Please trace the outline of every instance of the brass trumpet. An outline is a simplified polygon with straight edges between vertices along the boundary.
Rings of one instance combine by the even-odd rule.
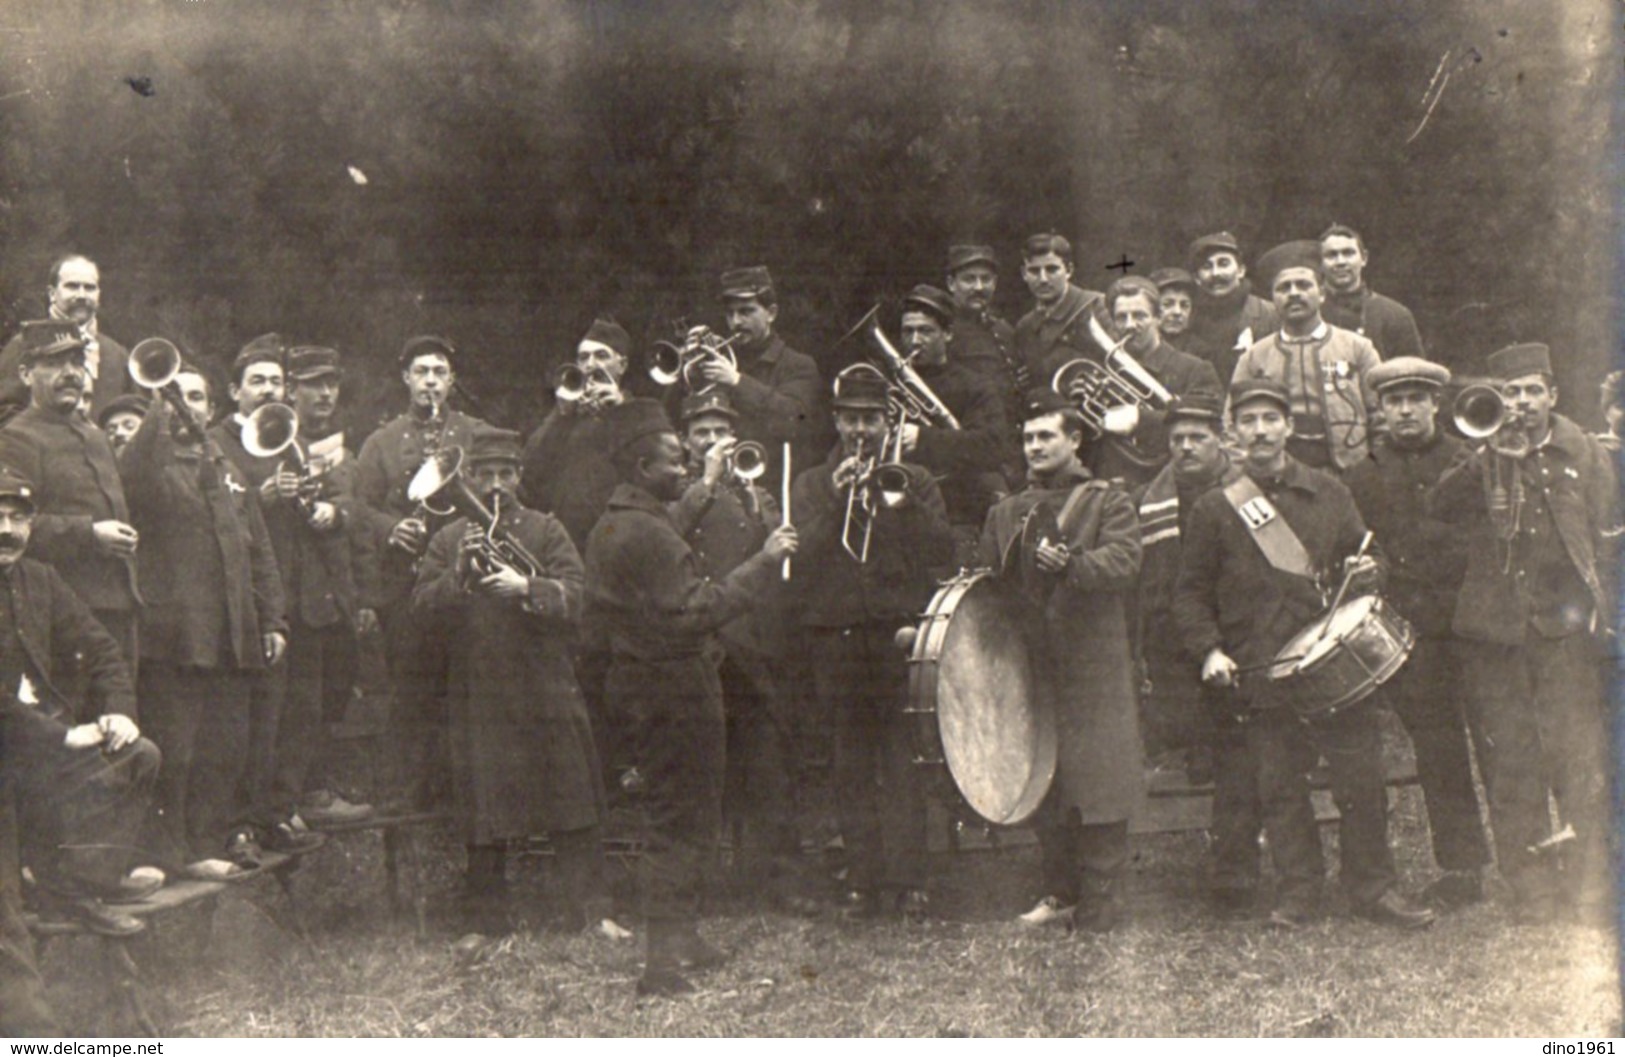
[[[737,370],[737,359],[731,347],[735,338],[723,339],[707,327],[695,327],[681,346],[665,341],[657,341],[651,356],[650,376],[661,386],[670,386],[681,382],[689,392],[695,394],[707,392],[715,386],[693,373],[707,362],[722,361]]]
[[[412,501],[433,510],[432,500],[442,502],[448,509],[468,518],[484,530],[482,543],[473,560],[476,571],[483,577],[506,567],[526,577],[543,576],[543,566],[512,534],[498,527],[500,509],[488,508],[468,486],[461,469],[464,453],[461,447],[454,445],[441,450],[425,461],[409,483],[407,493]]]
[[[204,429],[191,408],[185,401],[175,380],[182,368],[182,354],[175,344],[163,338],[153,337],[138,342],[128,353],[128,371],[133,381],[139,386],[154,391],[170,404],[180,416],[183,428],[193,440],[201,443],[205,437]]]

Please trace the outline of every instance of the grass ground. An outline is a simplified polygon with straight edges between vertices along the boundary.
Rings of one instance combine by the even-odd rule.
[[[1130,923],[1104,938],[1025,930],[1009,921],[1036,895],[1038,857],[1032,847],[937,856],[939,923],[852,925],[765,912],[742,900],[715,907],[703,930],[736,957],[706,978],[698,995],[676,1000],[638,1000],[632,992],[639,966],[639,945],[529,930],[468,955],[457,950],[449,913],[460,857],[446,833],[426,836],[427,929],[391,921],[384,906],[378,835],[348,835],[315,855],[293,882],[312,936],[307,943],[282,926],[288,903],[269,881],[223,897],[211,923],[202,907],[166,918],[136,948],[150,979],[158,1021],[170,1034],[213,1036],[813,1035],[978,1036],[1601,1036],[1621,1032],[1617,944],[1611,934],[1578,926],[1517,927],[1497,901],[1445,917],[1432,930],[1408,935],[1349,918],[1336,906],[1327,921],[1291,934],[1275,933],[1255,921],[1217,921],[1200,904],[1204,838],[1194,833],[1137,837]],[[59,1008],[83,1013],[75,1030],[125,1032],[83,1000],[97,985],[91,941],[73,940],[49,949],[45,966]],[[1432,876],[1419,797],[1413,787],[1397,794],[1393,833],[1407,887],[1417,888]],[[548,861],[524,856],[511,868],[522,912],[540,918]]]

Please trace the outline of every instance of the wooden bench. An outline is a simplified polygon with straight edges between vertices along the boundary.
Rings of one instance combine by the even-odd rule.
[[[106,936],[92,932],[77,921],[43,917],[33,912],[25,912],[24,921],[38,943],[42,957],[52,940],[67,936],[91,936],[95,938],[122,1007],[132,1023],[149,1038],[161,1034],[149,1011],[145,996],[145,982],[139,963],[132,954],[130,942],[148,933],[142,932],[120,937]],[[158,918],[187,906],[211,901],[228,890],[251,883],[265,875],[275,877],[294,909],[296,924],[303,936],[303,930],[292,895],[288,877],[297,863],[297,856],[266,852],[260,868],[230,881],[181,879],[172,880],[143,900],[113,907],[119,912],[145,921]]]

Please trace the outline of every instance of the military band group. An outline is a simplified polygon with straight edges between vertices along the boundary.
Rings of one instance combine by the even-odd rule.
[[[1327,875],[1310,775],[1325,774],[1337,809],[1341,887],[1350,913],[1405,930],[1484,898],[1492,862],[1520,922],[1611,917],[1609,798],[1619,444],[1558,412],[1552,350],[1525,343],[1491,353],[1488,384],[1462,388],[1425,353],[1411,312],[1365,284],[1368,249],[1353,229],[1337,225],[1257,257],[1257,289],[1229,232],[1196,238],[1183,265],[1083,289],[1067,239],[1042,233],[1020,244],[1019,271],[1034,304],[1013,328],[992,313],[1001,260],[988,245],[951,246],[942,283],[913,286],[895,316],[865,318],[832,377],[780,337],[778,292],[766,266],[721,275],[717,319],[644,352],[613,319],[595,320],[555,378],[555,403],[528,439],[454,408],[461,356],[446,338],[413,336],[397,355],[408,407],[355,445],[342,429],[345,355],[263,334],[235,355],[222,393],[208,371],[165,340],[124,347],[99,330],[100,272],[82,255],[51,266],[48,318],[24,324],[0,356],[0,397],[13,412],[0,431],[0,742],[3,1019],[17,1033],[49,1027],[18,904],[114,936],[144,927],[122,907],[181,877],[231,881],[322,843],[324,829],[412,811],[449,809],[467,853],[461,915],[485,936],[514,928],[507,849],[545,834],[555,854],[550,926],[626,936],[606,893],[601,837],[612,802],[636,814],[644,994],[677,994],[726,958],[697,928],[725,825],[732,828],[737,885],[781,911],[854,920],[932,915],[927,800],[940,788],[906,644],[943,583],[974,569],[1020,612],[1037,710],[1053,725],[1053,779],[1031,815],[1044,868],[1021,924],[1106,932],[1122,921],[1131,824],[1159,770],[1213,789],[1210,895],[1213,911],[1292,930],[1321,916]],[[1402,891],[1390,839],[1381,711],[1397,713],[1412,744],[1439,877],[1421,891]],[[377,634],[389,665],[388,775],[364,795],[347,787],[335,732],[354,696],[359,637]],[[844,864],[835,880],[801,849],[808,735],[827,746]],[[1301,677],[1351,657],[1372,670],[1328,687]]]

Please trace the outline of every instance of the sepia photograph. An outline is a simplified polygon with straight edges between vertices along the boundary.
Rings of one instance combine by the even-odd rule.
[[[0,0],[0,1035],[27,1038],[1498,1038],[1594,1047],[1621,1037],[1621,561],[1625,402],[1619,210],[1625,8],[1591,0]]]

